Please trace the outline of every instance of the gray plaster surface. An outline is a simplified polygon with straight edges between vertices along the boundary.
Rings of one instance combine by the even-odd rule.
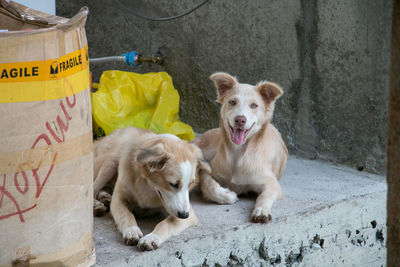
[[[208,77],[215,71],[224,71],[236,76],[241,82],[254,84],[262,80],[270,80],[281,85],[285,93],[277,102],[274,121],[281,133],[291,153],[307,158],[326,160],[364,169],[371,172],[383,173],[385,169],[386,128],[389,75],[391,0],[295,0],[255,0],[251,1],[233,0],[212,0],[191,14],[176,20],[164,22],[155,22],[143,20],[122,10],[111,0],[84,0],[80,1],[56,0],[57,15],[71,17],[84,5],[89,7],[90,12],[86,28],[90,57],[114,56],[133,49],[144,55],[149,55],[160,50],[166,57],[164,66],[142,64],[137,69],[119,64],[90,65],[94,81],[98,81],[103,70],[116,69],[143,73],[153,71],[166,71],[172,76],[174,84],[180,95],[180,118],[191,125],[197,133],[218,126],[219,105],[215,103],[216,95],[214,86]],[[178,14],[198,4],[200,0],[171,1],[167,0],[140,0],[134,1],[120,0],[127,6],[143,14],[156,17],[165,17]]]
[[[250,223],[250,216],[255,199],[254,195],[242,197],[234,205],[219,205],[204,201],[198,191],[194,191],[191,196],[192,203],[200,222],[198,226],[190,228],[166,242],[158,250],[151,252],[141,252],[135,247],[125,246],[110,215],[94,219],[94,236],[98,266],[210,266],[219,265],[260,266],[278,265],[298,266],[379,266],[385,262],[386,250],[384,243],[386,232],[386,197],[387,187],[384,177],[330,164],[290,157],[287,168],[281,180],[283,199],[276,202],[272,209],[273,221],[265,225]],[[144,233],[149,233],[162,216],[153,218],[139,219],[138,223]]]

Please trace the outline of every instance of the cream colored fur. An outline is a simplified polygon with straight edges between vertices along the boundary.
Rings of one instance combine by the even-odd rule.
[[[252,214],[252,221],[264,223],[272,219],[271,208],[274,202],[282,196],[279,180],[286,165],[288,152],[279,132],[271,123],[275,101],[283,92],[278,85],[268,82],[261,82],[255,86],[238,83],[235,78],[225,73],[215,73],[210,77],[214,82],[217,89],[217,102],[221,103],[220,128],[209,130],[194,141],[202,150],[205,157],[211,164],[212,174],[203,172],[200,178],[200,185],[203,195],[207,198],[220,204],[234,203],[237,199],[237,194],[253,191],[258,194]]]
[[[95,143],[94,194],[95,200],[94,209],[103,204],[98,201],[107,194],[101,190],[118,172],[118,176],[112,196],[110,210],[119,230],[122,234],[125,245],[137,245],[144,250],[152,250],[157,248],[172,236],[178,234],[187,228],[197,224],[198,220],[189,202],[189,190],[196,184],[198,172],[210,172],[208,163],[204,162],[202,154],[199,148],[171,135],[157,135],[150,131],[129,127],[116,131]],[[146,209],[157,209],[162,207],[169,215],[166,219],[157,224],[153,231],[144,237],[137,224],[134,213],[138,213]]]

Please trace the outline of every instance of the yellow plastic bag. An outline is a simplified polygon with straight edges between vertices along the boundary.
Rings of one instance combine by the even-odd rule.
[[[100,79],[100,83],[93,86],[98,88],[98,91],[91,93],[92,101],[92,111],[95,124],[103,129],[106,135],[117,129],[129,126],[134,126],[140,128],[149,129],[157,133],[168,133],[173,134],[184,140],[191,140],[195,137],[192,127],[180,121],[178,116],[179,106],[179,95],[173,86],[172,79],[166,72],[140,74],[113,70],[103,72]]]

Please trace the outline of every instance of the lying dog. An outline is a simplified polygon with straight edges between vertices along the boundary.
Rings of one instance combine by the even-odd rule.
[[[197,172],[202,171],[210,172],[210,166],[204,161],[200,148],[181,140],[175,136],[168,134],[157,135],[151,131],[130,127],[118,130],[95,143],[94,194],[95,198],[106,198],[107,194],[99,191],[119,172],[110,204],[111,213],[123,238],[125,245],[138,245],[141,250],[151,250],[155,249],[172,236],[178,234],[187,228],[197,224],[198,220],[189,202],[189,191],[195,184],[198,179]],[[166,219],[157,224],[153,232],[144,237],[131,211],[135,213],[148,208],[153,209],[164,207],[169,215]],[[94,210],[97,205],[103,205],[96,200]]]
[[[273,115],[275,100],[284,92],[278,85],[268,82],[261,82],[255,86],[238,83],[235,78],[225,73],[216,73],[210,76],[217,89],[217,102],[222,103],[220,118],[220,128],[209,130],[193,142],[202,149],[205,159],[211,163],[212,177],[204,171],[200,178],[200,186],[204,196],[211,200],[222,204],[235,202],[238,194],[252,191],[258,194],[252,216],[252,221],[266,223],[272,219],[271,212],[272,204],[282,196],[279,181],[286,164],[288,153],[287,149],[277,129],[270,123]]]

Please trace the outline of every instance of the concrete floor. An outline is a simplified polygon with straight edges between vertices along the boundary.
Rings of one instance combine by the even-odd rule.
[[[233,205],[219,205],[203,201],[199,192],[194,191],[191,196],[192,204],[200,220],[200,224],[167,241],[158,250],[150,252],[141,252],[135,247],[125,246],[110,215],[94,219],[94,236],[97,258],[97,266],[265,266],[273,265],[300,266],[376,266],[385,265],[386,251],[385,245],[386,229],[386,201],[387,185],[384,177],[362,172],[345,167],[291,157],[281,181],[284,197],[273,205],[273,221],[265,225],[250,223],[250,217],[255,197],[243,197]],[[137,220],[144,234],[149,233],[156,223],[163,218],[156,218]]]

